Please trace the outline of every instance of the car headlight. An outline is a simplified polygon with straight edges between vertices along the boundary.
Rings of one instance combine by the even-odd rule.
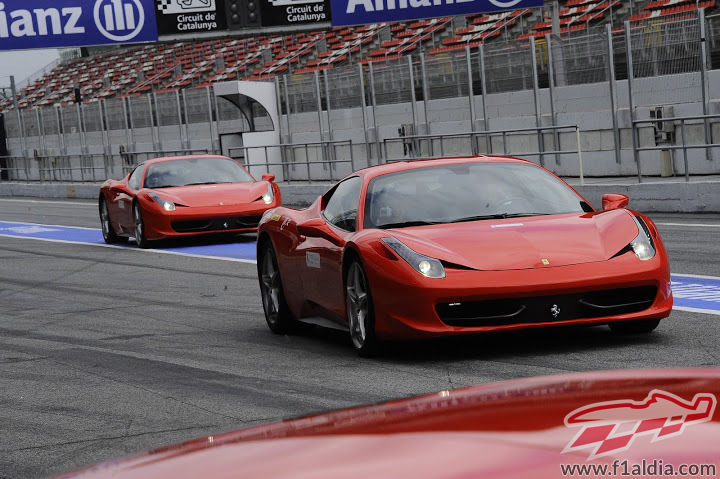
[[[445,278],[445,270],[440,260],[423,255],[414,251],[396,238],[382,238],[382,241],[387,245],[418,272],[424,276],[431,278]]]
[[[636,238],[630,242],[630,246],[638,258],[643,261],[652,259],[656,253],[650,234],[649,230],[642,219],[634,216],[633,217],[638,227],[639,232]]]
[[[154,193],[149,193],[150,197],[154,199],[165,211],[174,211],[176,208],[176,206],[172,201],[165,199]]]
[[[274,200],[274,192],[272,186],[273,185],[268,184],[268,190],[262,197],[263,202],[266,204],[271,204]]]

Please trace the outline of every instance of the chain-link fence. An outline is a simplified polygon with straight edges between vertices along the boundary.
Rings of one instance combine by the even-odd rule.
[[[694,19],[689,20],[681,20],[668,23],[649,23],[643,27],[630,32],[633,62],[633,73],[636,78],[649,77],[679,73],[694,72],[700,71],[701,64],[700,45],[700,33],[699,22]]]

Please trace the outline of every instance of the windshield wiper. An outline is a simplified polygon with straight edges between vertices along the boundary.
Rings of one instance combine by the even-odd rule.
[[[418,220],[414,221],[410,221],[391,223],[380,225],[376,227],[380,229],[385,229],[396,228],[417,226],[430,225],[441,224],[438,222],[433,222],[427,221]]]
[[[463,222],[484,220],[493,219],[502,219],[516,217],[523,217],[536,216],[547,215],[551,213],[526,212],[528,213],[509,213],[505,212],[507,213],[502,213],[486,215],[480,215],[464,217],[455,219],[448,223],[454,223]]]
[[[209,182],[200,182],[188,183],[182,186],[201,185],[205,185],[218,184],[223,182],[211,181],[207,181]]]

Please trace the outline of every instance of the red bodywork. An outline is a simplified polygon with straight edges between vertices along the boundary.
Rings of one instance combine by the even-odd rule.
[[[577,477],[649,477],[671,477],[694,471],[686,467],[705,467],[703,477],[715,477],[720,470],[717,440],[720,434],[720,421],[715,406],[720,395],[720,369],[696,369],[692,370],[649,370],[594,372],[522,379],[441,392],[377,405],[332,412],[198,439],[179,445],[162,448],[65,476],[69,478],[113,478],[117,479],[264,478],[362,479],[373,478],[563,478],[561,467],[607,466],[606,473],[574,473]],[[593,424],[615,426],[584,440],[575,425],[566,423],[568,417],[581,408],[606,404],[629,403],[624,416]],[[671,408],[652,418],[652,429],[644,418],[656,394],[672,399]],[[595,449],[615,443],[626,434],[633,436],[620,447],[598,457],[590,457]],[[685,426],[664,438],[657,435],[679,423]],[[701,420],[692,415],[701,408]],[[575,447],[581,439],[588,447]],[[675,468],[675,474],[668,474],[668,466]],[[702,400],[712,401],[712,410]]]
[[[321,214],[327,194],[305,210],[296,210],[280,207],[265,214],[259,226],[258,244],[270,239],[275,250],[287,305],[296,318],[321,316],[343,325],[347,321],[344,274],[350,255],[359,257],[366,271],[374,305],[376,334],[382,339],[406,339],[569,324],[594,324],[628,320],[665,318],[671,313],[672,304],[668,258],[657,229],[649,218],[639,213],[625,209],[556,215],[501,219],[389,229],[363,229],[365,196],[369,182],[377,176],[413,168],[474,161],[483,162],[520,162],[540,167],[524,160],[500,157],[475,157],[392,163],[354,172],[362,180],[356,232],[347,232],[325,221]],[[479,301],[510,300],[526,297],[540,313],[525,321],[509,324],[451,325],[441,319],[435,306]],[[551,315],[551,307],[557,303],[564,312],[563,302],[604,291],[643,287],[657,288],[646,307],[639,311],[619,313],[613,308],[585,317],[580,312],[569,317]],[[397,238],[416,252],[463,267],[446,267],[446,278],[438,279],[423,277],[381,241],[388,237]],[[640,232],[633,215],[642,218],[648,226],[656,248],[655,258],[642,262],[630,249],[619,255]],[[298,234],[298,225],[311,226],[316,233],[312,237]],[[309,267],[308,252],[320,261]]]
[[[265,211],[278,206],[282,203],[279,188],[274,182],[265,180],[239,183],[227,183],[204,185],[193,185],[154,189],[144,187],[147,167],[153,163],[192,158],[219,157],[219,155],[196,155],[192,156],[165,157],[148,160],[136,168],[141,168],[139,188],[133,188],[129,181],[131,174],[120,180],[108,180],[101,186],[100,199],[106,201],[112,228],[118,236],[134,236],[133,206],[136,202],[141,206],[145,229],[145,237],[150,240],[212,233],[239,232],[251,232],[257,230],[257,222]],[[176,204],[175,211],[166,211],[150,196],[151,192]],[[275,191],[272,203],[267,204],[259,198],[268,191],[268,185]],[[176,230],[173,226],[173,222],[185,222],[186,227]]]

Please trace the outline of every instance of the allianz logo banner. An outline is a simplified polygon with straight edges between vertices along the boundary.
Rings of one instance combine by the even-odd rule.
[[[437,17],[445,17],[475,13],[501,11],[535,7],[544,5],[542,0],[401,0],[331,0],[331,7],[332,25],[339,26],[369,24]]]
[[[0,0],[0,50],[11,50],[41,48],[50,48],[158,41],[158,35],[153,0]]]

